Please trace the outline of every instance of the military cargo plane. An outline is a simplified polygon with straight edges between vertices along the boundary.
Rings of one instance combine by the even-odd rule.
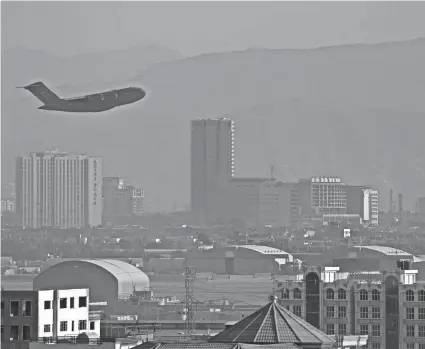
[[[36,82],[27,86],[17,87],[26,89],[41,101],[44,104],[37,109],[45,110],[65,112],[92,113],[106,111],[116,107],[133,103],[142,99],[146,96],[146,92],[142,89],[137,87],[130,87],[116,90],[112,90],[100,93],[91,94],[79,97],[61,99],[54,93],[42,82]]]

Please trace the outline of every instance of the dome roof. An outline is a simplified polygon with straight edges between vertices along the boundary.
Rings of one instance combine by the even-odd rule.
[[[272,301],[265,306],[237,323],[231,327],[223,331],[210,339],[209,342],[216,343],[238,343],[261,344],[274,344],[289,343],[299,345],[319,345],[330,346],[334,344],[335,340],[331,337],[325,334],[313,326],[276,303],[274,296]]]

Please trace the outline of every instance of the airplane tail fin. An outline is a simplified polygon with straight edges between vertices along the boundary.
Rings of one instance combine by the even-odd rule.
[[[43,82],[36,82],[27,86],[19,87],[17,88],[23,88],[29,91],[30,92],[42,102],[45,104],[48,104],[54,101],[60,100],[60,98],[48,88],[47,88]]]

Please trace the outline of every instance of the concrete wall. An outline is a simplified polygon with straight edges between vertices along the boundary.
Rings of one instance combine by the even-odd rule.
[[[190,265],[195,267],[197,273],[203,273],[210,272],[220,274],[225,272],[225,257],[200,257],[188,257],[186,264]]]

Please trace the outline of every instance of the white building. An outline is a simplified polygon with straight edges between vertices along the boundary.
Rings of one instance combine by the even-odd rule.
[[[64,229],[71,228],[92,227],[101,225],[102,211],[102,159],[97,157],[90,157],[86,155],[72,155],[55,150],[38,153],[32,153],[28,156],[16,158],[16,211],[20,216],[23,228],[35,229],[51,227]]]
[[[39,290],[39,298],[38,310],[39,308],[38,321],[38,329],[39,337],[75,337],[81,334],[95,331],[95,321],[89,322],[89,289],[70,289],[66,290]]]

